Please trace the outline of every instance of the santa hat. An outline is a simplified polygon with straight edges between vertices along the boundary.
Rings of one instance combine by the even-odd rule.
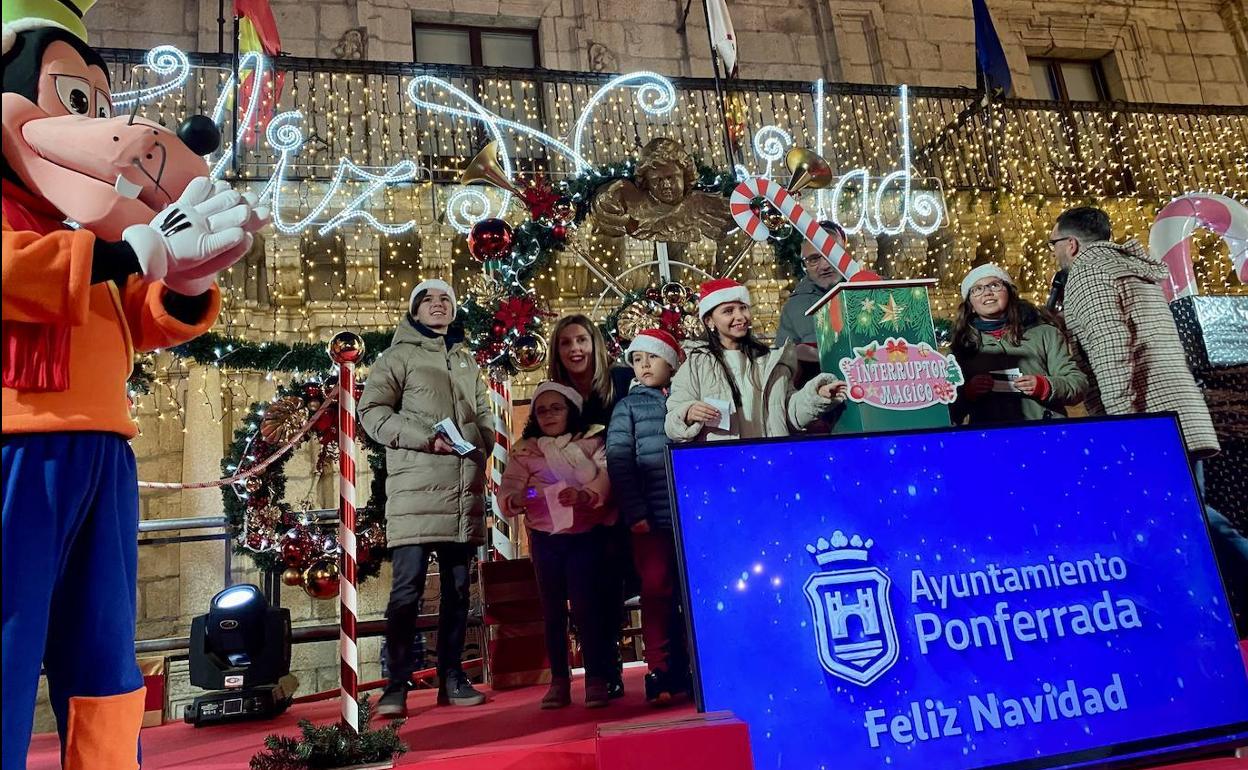
[[[699,316],[704,317],[720,304],[733,301],[740,302],[748,306],[751,304],[748,289],[743,285],[731,279],[725,278],[719,278],[702,283],[700,287]]]
[[[530,403],[535,404],[539,396],[548,392],[554,392],[562,395],[580,411],[583,409],[583,398],[576,390],[568,386],[553,381],[547,380],[539,384],[535,390]]]
[[[44,28],[62,28],[83,41],[87,43],[87,31],[83,21],[83,16],[97,0],[3,0],[3,53],[7,54],[15,43],[17,34],[27,31]]]
[[[452,305],[452,321],[455,317],[457,312],[457,302],[454,290],[449,283],[440,279],[427,279],[416,285],[409,298],[409,312],[414,316],[416,311],[415,303],[418,296],[422,292],[432,289],[437,289],[442,291],[447,294]]]
[[[993,263],[987,263],[978,266],[971,270],[962,281],[960,288],[963,299],[967,299],[972,286],[978,281],[985,278],[994,277],[1009,285],[1014,285],[1012,278],[1004,269]]]
[[[645,352],[658,356],[669,364],[675,370],[683,358],[683,354],[675,337],[663,329],[649,329],[639,332],[630,344],[625,352],[625,360],[631,362],[631,357],[634,352]]]

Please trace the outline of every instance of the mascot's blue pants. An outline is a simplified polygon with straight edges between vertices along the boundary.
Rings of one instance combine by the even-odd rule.
[[[21,770],[25,767],[41,665],[46,668],[51,703],[57,719],[65,770],[132,770],[138,766],[138,736],[144,709],[143,682],[135,658],[138,495],[135,458],[125,438],[111,433],[6,434],[3,440],[3,770]]]

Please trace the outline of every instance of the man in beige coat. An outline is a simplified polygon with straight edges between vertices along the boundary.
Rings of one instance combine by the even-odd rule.
[[[410,309],[396,329],[392,344],[370,369],[360,404],[360,421],[369,435],[386,447],[387,535],[393,570],[392,588],[386,612],[387,628],[384,651],[391,679],[377,707],[380,716],[406,716],[406,697],[413,668],[412,649],[430,555],[436,553],[442,580],[438,632],[439,705],[472,706],[484,702],[484,696],[472,687],[461,666],[469,602],[471,556],[484,541],[484,467],[494,443],[487,387],[460,328],[451,326],[456,310],[454,291],[446,282],[434,279],[421,282],[412,293]],[[448,418],[472,450],[461,454],[437,424]]]
[[[1078,355],[1091,375],[1092,386],[1085,402],[1090,414],[1125,414],[1177,412],[1188,455],[1193,460],[1199,487],[1203,493],[1202,459],[1218,454],[1220,447],[1204,397],[1187,365],[1185,354],[1162,288],[1169,269],[1134,239],[1121,245],[1113,242],[1110,219],[1103,210],[1080,206],[1060,214],[1049,241],[1061,268],[1068,270],[1063,309],[1064,318]],[[1206,506],[1215,550],[1242,633],[1248,632],[1245,589],[1248,584],[1248,540],[1220,513]]]

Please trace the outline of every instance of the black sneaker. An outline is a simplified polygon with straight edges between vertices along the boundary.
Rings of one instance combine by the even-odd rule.
[[[669,681],[668,673],[661,671],[651,671],[646,676],[644,681],[646,702],[655,705],[667,705],[672,701],[673,695]]]
[[[612,700],[624,697],[625,693],[622,677],[618,678],[614,678],[607,683],[607,692],[608,698]]]
[[[406,718],[407,714],[407,706],[406,702],[407,687],[396,689],[387,688],[380,698],[375,709],[375,714],[379,716],[393,719]]]
[[[447,673],[440,683],[437,701],[438,705],[467,706],[477,706],[485,702],[486,698],[484,694],[474,689],[466,674],[460,670],[455,670]]]

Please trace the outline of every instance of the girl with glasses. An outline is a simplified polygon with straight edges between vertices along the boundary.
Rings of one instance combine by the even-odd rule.
[[[980,424],[1010,422],[1064,416],[1066,408],[1081,402],[1089,384],[1086,376],[1076,363],[1057,319],[1019,296],[1009,273],[993,263],[974,268],[961,282],[962,302],[952,331],[952,348],[967,380],[951,410],[954,423]]]

